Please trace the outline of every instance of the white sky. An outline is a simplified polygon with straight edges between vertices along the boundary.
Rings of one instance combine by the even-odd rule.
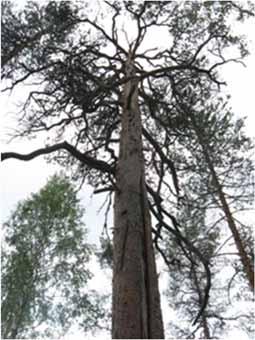
[[[57,167],[46,163],[42,157],[27,162],[23,162],[11,159],[4,162],[1,168],[1,216],[4,221],[8,215],[10,211],[15,205],[17,201],[38,190],[41,186],[45,184],[48,177],[59,169]],[[246,60],[247,67],[237,64],[230,64],[225,66],[223,70],[223,75],[228,84],[226,91],[232,95],[231,101],[235,114],[242,116],[247,116],[247,123],[246,128],[248,136],[255,137],[254,90],[255,60],[255,38],[254,34],[255,18],[244,26],[240,26],[240,31],[248,37],[249,45],[250,55]],[[14,103],[17,102],[17,97],[9,96],[5,94],[1,96],[1,104],[0,139],[1,151],[14,151],[23,153],[30,152],[44,145],[42,139],[27,141],[24,140],[14,141],[9,144],[7,142],[10,131],[18,128],[15,118],[15,108]],[[158,35],[156,36],[150,36],[150,43],[154,39],[156,45],[158,41]],[[91,190],[88,193],[83,191],[83,195],[90,196]],[[22,97],[22,90],[18,96]]]
[[[46,184],[48,177],[56,172],[58,167],[47,164],[42,157],[27,162],[23,162],[15,160],[8,160],[1,164],[1,191],[0,202],[1,206],[0,213],[1,220],[5,221],[19,200],[23,199],[33,192],[37,191]],[[247,67],[245,68],[238,64],[233,64],[225,69],[224,76],[228,83],[228,91],[232,96],[231,102],[235,113],[242,116],[247,116],[247,132],[251,137],[255,137],[254,89],[255,65],[255,35],[254,37],[255,19],[245,26],[243,30],[251,42],[250,47],[251,55],[247,58],[246,63]],[[1,151],[14,151],[24,153],[30,152],[39,147],[43,147],[43,142],[39,140],[25,141],[20,140],[9,144],[6,143],[7,135],[12,128],[17,128],[11,113],[15,111],[13,104],[15,99],[11,97],[1,96]],[[99,207],[102,203],[102,196],[97,195],[91,200],[92,189],[86,186],[82,189],[81,194],[86,211],[85,221],[87,226],[92,230],[90,240],[94,242],[98,240],[98,236],[102,232],[103,216],[96,213]],[[233,338],[241,340],[249,339],[244,332],[235,331],[229,333],[228,338]],[[98,275],[94,280],[94,284],[99,283],[99,288],[103,286],[101,272],[97,269]],[[76,332],[74,336],[67,335],[64,339],[78,339],[84,337]],[[103,333],[98,339],[107,339]],[[168,315],[165,317],[169,318],[172,316]]]

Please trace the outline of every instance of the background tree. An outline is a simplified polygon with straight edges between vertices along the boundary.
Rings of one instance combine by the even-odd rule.
[[[176,310],[183,316],[183,322],[181,327],[172,323],[170,327],[176,330],[176,338],[191,338],[195,336],[207,339],[215,338],[217,330],[220,331],[217,325],[212,324],[208,316],[211,310],[215,310],[215,294],[208,302],[206,309],[202,314],[200,322],[195,326],[195,330],[191,332],[190,324],[194,321],[194,316],[203,308],[204,298],[204,288],[208,282],[208,278],[202,266],[197,263],[197,258],[190,252],[180,249],[176,252],[173,251],[176,242],[173,238],[169,238],[166,242],[166,248],[165,253],[168,258],[169,271],[173,273],[169,278],[169,286],[168,291],[169,303],[174,305]],[[213,267],[213,255],[217,245],[218,231],[214,229],[212,230],[207,230],[206,215],[206,209],[191,207],[184,207],[179,217],[179,220],[182,227],[182,233],[195,245],[199,248],[203,256],[210,264],[210,272],[209,283],[215,290],[215,270]],[[221,306],[216,304],[218,312]]]
[[[216,97],[209,83],[204,83],[203,87],[197,87],[196,80],[190,79],[172,85],[174,95],[172,100],[171,109],[174,119],[164,123],[170,125],[172,132],[182,129],[182,133],[177,136],[174,142],[174,147],[185,155],[180,159],[175,159],[175,165],[181,169],[183,174],[194,174],[198,180],[204,182],[203,191],[199,185],[196,192],[205,198],[210,196],[210,203],[219,208],[225,216],[226,222],[234,239],[248,284],[253,292],[254,280],[254,275],[252,261],[246,250],[239,230],[240,224],[236,218],[238,212],[250,209],[253,201],[253,178],[254,166],[251,159],[252,151],[254,147],[251,139],[244,134],[244,119],[234,119],[231,110],[222,96]],[[192,89],[196,89],[193,94]]]
[[[236,270],[231,270],[231,266],[235,266],[238,253],[233,250],[234,246],[228,247],[221,240],[225,238],[225,232],[226,228],[224,218],[214,220],[212,217],[212,211],[217,214],[218,208],[214,208],[208,202],[204,196],[204,192],[203,184],[199,183],[198,179],[190,177],[190,185],[186,185],[186,205],[183,206],[178,217],[179,222],[182,233],[194,245],[200,250],[204,258],[208,261],[210,268],[210,272],[209,281],[207,274],[204,269],[197,261],[197,257],[193,254],[183,249],[175,247],[178,243],[176,239],[172,237],[165,238],[164,252],[169,269],[169,284],[167,294],[169,303],[182,318],[182,323],[175,322],[170,323],[169,327],[177,338],[201,338],[212,339],[222,338],[222,334],[226,334],[228,330],[234,328],[241,329],[244,324],[248,326],[245,331],[252,339],[254,330],[252,330],[252,306],[246,303],[252,301],[252,294],[248,288],[247,281],[245,276],[245,285],[239,279],[234,286],[232,280],[232,275],[236,276]],[[196,314],[202,310],[205,297],[205,288],[210,282],[210,297],[207,303],[206,309],[202,312],[201,317],[194,327],[190,327]],[[233,290],[240,292],[241,288],[243,293],[239,297],[239,302],[246,304],[246,308],[238,308],[237,300],[233,296]],[[243,269],[238,266],[241,273],[243,273]],[[196,205],[190,198],[195,199]],[[227,240],[230,240],[228,232]],[[229,292],[230,286],[231,285],[231,293]]]
[[[182,195],[183,188],[179,179],[183,169],[176,167],[176,159],[186,157],[174,143],[176,138],[187,144],[190,140],[186,135],[187,110],[182,109],[186,103],[186,91],[190,88],[189,98],[198,91],[205,102],[208,94],[202,89],[209,88],[211,93],[218,93],[225,82],[219,76],[221,68],[229,62],[238,61],[248,54],[244,41],[229,25],[230,20],[242,21],[253,15],[251,6],[244,7],[235,2],[159,2],[149,1],[141,3],[115,1],[111,3],[104,1],[101,6],[109,15],[107,19],[100,17],[100,10],[95,14],[86,1],[80,7],[67,2],[63,5],[52,2],[35,9],[33,3],[20,15],[13,14],[24,35],[23,40],[32,42],[31,46],[23,44],[17,48],[18,40],[9,39],[14,30],[10,20],[4,21],[5,62],[3,74],[6,80],[6,90],[14,89],[24,81],[39,85],[30,91],[20,116],[18,136],[33,136],[46,131],[47,145],[43,148],[26,155],[11,152],[3,153],[3,160],[10,158],[28,160],[43,154],[53,154],[48,158],[71,170],[74,177],[93,186],[97,192],[108,191],[115,193],[115,227],[113,252],[114,262],[114,292],[118,296],[113,298],[113,337],[151,337],[155,335],[149,325],[163,334],[158,298],[156,274],[150,232],[149,208],[156,221],[154,226],[155,242],[160,241],[162,230],[172,233],[178,240],[180,246],[184,246],[199,258],[208,277],[209,265],[200,250],[196,247],[181,233],[178,222],[174,216]],[[147,45],[151,31],[164,30],[165,46],[154,49]],[[129,311],[138,310],[138,305],[142,308],[140,328],[135,334],[131,334],[135,314]],[[133,36],[121,29],[124,19],[136,28]],[[38,17],[40,13],[40,35],[29,35],[37,26]],[[206,306],[208,289],[205,293],[201,316]],[[6,11],[6,19],[14,12]],[[137,274],[140,279],[135,285]]]
[[[231,200],[231,206],[236,206],[235,211],[238,211],[246,202],[246,207],[253,199],[253,180],[252,175],[254,168],[251,160],[250,153],[253,147],[251,140],[245,136],[242,130],[243,124],[243,120],[240,119],[235,122],[231,119],[229,111],[225,112],[224,107],[226,103],[219,107],[212,106],[209,110],[206,104],[201,105],[194,97],[192,99],[196,106],[201,106],[202,114],[198,113],[198,117],[195,116],[192,106],[180,105],[186,114],[186,118],[189,119],[202,152],[202,156],[209,171],[211,184],[211,191],[215,190],[214,200],[224,214],[228,226],[231,232],[243,266],[243,270],[252,291],[254,291],[254,271],[251,259],[247,253],[228,201]],[[201,125],[201,115],[203,120],[211,119],[211,123],[208,128],[203,128],[207,125],[204,120]],[[199,174],[205,174],[206,170],[200,169]],[[219,109],[224,112],[218,113],[218,118],[215,118],[216,114]],[[222,153],[222,149],[227,150]],[[188,85],[191,86],[191,80]],[[209,94],[207,100],[209,99]]]
[[[25,200],[20,202],[8,221],[4,225],[3,229],[5,237],[3,241],[2,256],[2,334],[3,338],[57,337],[67,332],[70,327],[77,324],[84,332],[103,328],[103,319],[107,312],[103,308],[104,296],[98,296],[96,292],[90,291],[86,288],[88,282],[92,277],[92,273],[88,268],[92,247],[87,243],[86,236],[87,231],[82,220],[83,212],[73,185],[63,176],[53,176],[44,187],[36,194]]]
[[[254,147],[252,141],[244,133],[244,119],[235,119],[222,95],[215,101],[215,93],[204,84],[203,89],[204,97],[198,90],[193,93],[192,89],[197,87],[193,79],[189,79],[186,85],[179,82],[178,87],[174,84],[175,97],[172,101],[171,112],[175,119],[164,124],[171,126],[171,131],[183,130],[175,140],[175,150],[179,150],[182,156],[177,155],[174,161],[176,168],[181,169],[182,176],[180,182],[183,189],[183,195],[178,212],[181,206],[185,207],[185,217],[179,216],[179,225],[186,238],[198,247],[210,265],[212,291],[207,306],[193,335],[202,331],[201,336],[207,338],[219,336],[232,324],[240,328],[240,324],[247,324],[252,323],[249,314],[242,311],[234,316],[230,312],[230,304],[227,294],[232,281],[231,276],[228,281],[219,277],[218,273],[224,274],[222,267],[228,268],[232,265],[236,266],[236,257],[243,253],[245,261],[241,258],[242,267],[238,266],[238,271],[234,270],[234,276],[241,272],[244,276],[248,285],[252,288],[253,272],[253,245],[247,240],[252,239],[251,228],[241,223],[239,218],[243,212],[251,210],[254,194],[254,166],[251,160],[251,155]],[[202,302],[207,294],[202,293],[207,284],[206,277],[202,280],[201,275],[193,264],[191,255],[174,252],[167,255],[174,247],[171,242],[165,246],[165,255],[171,257],[166,261],[177,277],[174,281],[170,276],[170,306],[175,300],[175,306],[180,308],[186,304],[186,310],[189,314],[189,323],[196,312],[195,305],[199,306],[199,299],[194,306],[194,301],[196,294]],[[189,326],[186,330],[183,324],[176,334],[180,337],[190,337],[192,333]],[[233,238],[237,249],[237,253],[225,242],[217,247],[217,242],[225,238],[232,243]],[[244,302],[252,299],[245,286],[241,288],[246,292],[243,298],[238,298]],[[187,285],[181,283],[187,277]],[[186,273],[183,265],[187,262]],[[243,251],[239,252],[239,242]],[[208,260],[208,251],[212,252]],[[201,220],[200,215],[207,217]],[[250,328],[247,333],[253,334]],[[210,242],[212,234],[214,241]],[[210,244],[214,245],[211,250]]]

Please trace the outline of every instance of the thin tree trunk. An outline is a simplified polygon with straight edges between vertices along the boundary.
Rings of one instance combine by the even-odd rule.
[[[203,297],[197,275],[196,270],[194,267],[193,263],[191,269],[193,278],[193,282],[194,284],[198,295],[199,307],[200,309],[203,305]],[[203,329],[204,337],[206,339],[211,339],[210,331],[209,327],[205,313],[204,312],[201,316],[201,321]]]
[[[210,157],[207,146],[204,142],[202,137],[196,124],[195,118],[191,114],[190,116],[200,144],[202,148],[204,156],[211,174],[215,186],[222,206],[222,209],[224,213],[230,230],[233,236],[235,244],[237,248],[244,271],[248,281],[250,287],[253,292],[254,290],[254,269],[251,261],[244,247],[243,242],[241,238],[232,214],[231,212],[221,185],[218,179],[218,177]]]
[[[147,198],[142,147],[142,127],[138,99],[138,82],[135,78],[125,83],[123,92],[122,129],[120,140],[120,151],[116,177],[116,188],[114,208],[114,257],[113,280],[112,337],[118,339],[132,339],[136,338],[147,339],[164,338],[163,324],[162,319],[158,286],[158,281],[151,234],[151,222]],[[133,69],[131,60],[127,65],[127,70]]]
[[[222,204],[222,208],[225,214],[227,221],[235,242],[244,270],[245,273],[250,286],[251,290],[254,291],[254,273],[253,266],[244,247],[243,242],[240,236],[239,232],[237,228],[231,212],[221,185],[218,180],[218,178],[214,168],[212,164],[208,158],[208,164],[210,168],[212,176],[216,186],[221,204]]]

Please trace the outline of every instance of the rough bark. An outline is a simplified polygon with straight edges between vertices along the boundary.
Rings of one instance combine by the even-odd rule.
[[[122,104],[122,130],[120,140],[120,150],[116,176],[116,188],[114,208],[114,257],[113,280],[113,296],[112,337],[119,339],[152,339],[164,337],[163,325],[160,304],[160,299],[158,287],[158,280],[151,233],[151,223],[145,181],[144,164],[142,148],[142,129],[141,118],[138,103],[138,82],[134,77],[124,85]],[[127,75],[131,76],[132,63],[127,64]]]

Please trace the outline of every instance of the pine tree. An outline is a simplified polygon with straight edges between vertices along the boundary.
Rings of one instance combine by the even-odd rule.
[[[20,15],[11,10],[8,2],[3,3],[3,26],[4,56],[3,73],[6,83],[6,90],[12,90],[25,81],[39,85],[31,90],[24,105],[18,132],[18,136],[32,136],[40,132],[48,132],[47,146],[26,155],[8,152],[2,154],[2,160],[12,158],[27,160],[47,154],[49,159],[72,171],[72,176],[94,186],[96,192],[109,191],[115,194],[113,250],[114,265],[113,276],[113,318],[112,337],[117,338],[164,338],[156,270],[151,232],[150,211],[157,220],[158,228],[154,231],[159,237],[162,227],[182,238],[175,223],[172,229],[165,223],[164,218],[175,221],[172,215],[160,204],[163,190],[167,190],[174,204],[181,198],[178,172],[172,159],[173,150],[171,146],[177,135],[170,125],[176,119],[170,112],[176,85],[192,78],[197,79],[203,96],[204,83],[209,82],[213,91],[219,91],[224,82],[219,78],[218,69],[223,65],[248,55],[244,40],[237,34],[232,33],[228,23],[230,17],[242,21],[253,15],[251,4],[246,8],[234,2],[182,2],[168,1],[160,2],[148,1],[140,3],[115,1],[111,3],[104,1],[96,11],[86,2],[74,4],[67,2],[49,2],[42,6],[31,3]],[[164,30],[164,48],[150,47],[150,32]],[[201,253],[186,239],[185,246],[198,256],[208,270]],[[229,47],[236,51],[236,55],[229,58]],[[131,22],[126,31],[122,27],[124,22]],[[135,27],[134,38],[128,33],[131,28]],[[154,203],[158,209],[157,213],[153,207]]]
[[[212,198],[225,215],[226,222],[232,235],[249,285],[252,291],[254,291],[254,272],[252,260],[249,256],[246,250],[234,215],[230,209],[235,210],[235,213],[251,204],[253,200],[253,175],[254,168],[251,158],[251,153],[254,147],[252,141],[244,133],[243,129],[244,125],[244,121],[240,119],[235,120],[225,101],[220,97],[217,101],[209,94],[214,92],[209,85],[208,89],[204,84],[203,91],[206,95],[206,102],[201,97],[198,89],[191,96],[191,90],[188,95],[184,85],[179,93],[177,87],[175,97],[176,103],[186,120],[186,128],[191,130],[189,135],[195,145],[190,148],[194,163],[195,163],[200,177],[204,176],[210,187],[204,190],[211,192]],[[187,86],[196,88],[198,84],[190,79]]]

